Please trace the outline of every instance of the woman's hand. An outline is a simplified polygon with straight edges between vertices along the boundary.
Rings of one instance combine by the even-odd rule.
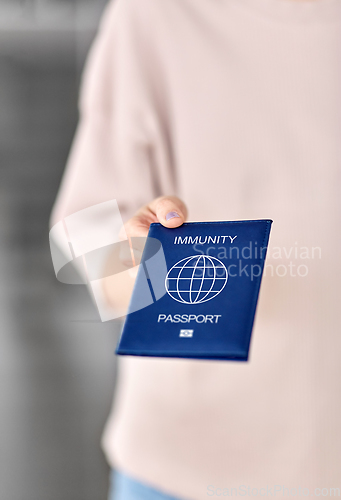
[[[132,261],[137,264],[139,260],[137,255],[141,256],[144,243],[148,233],[150,224],[154,222],[159,222],[164,226],[170,228],[175,228],[180,226],[185,222],[187,215],[187,209],[184,203],[178,198],[174,196],[165,196],[154,199],[153,201],[139,209],[135,215],[127,222],[122,230],[121,235],[123,241],[128,237],[130,248],[126,245],[122,246],[120,257],[121,261],[126,267],[126,272],[121,272],[107,277],[103,279],[103,290],[108,304],[115,309],[120,316],[125,315],[129,302],[136,276],[137,266],[131,269]]]
[[[142,207],[125,225],[125,230],[128,237],[143,237],[147,236],[150,224],[154,222],[159,222],[164,226],[170,228],[175,228],[180,226],[185,222],[187,215],[187,209],[184,203],[178,198],[174,196],[165,196],[154,199],[151,203]]]

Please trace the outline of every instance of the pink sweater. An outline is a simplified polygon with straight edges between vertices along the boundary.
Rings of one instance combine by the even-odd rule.
[[[243,487],[262,488],[289,496],[284,488],[310,488],[310,495],[315,494],[315,488],[341,488],[341,330],[340,297],[341,203],[340,199],[341,121],[341,2],[337,0],[294,1],[288,0],[120,0],[110,3],[88,61],[82,85],[80,123],[52,219],[53,223],[78,210],[116,197],[125,219],[141,205],[161,194],[177,193],[188,204],[191,220],[201,220],[273,218],[274,223],[251,348],[251,360],[247,363],[127,358],[119,360],[119,381],[115,404],[104,433],[103,446],[110,463],[138,479],[178,496],[200,500],[234,488],[242,495]]]

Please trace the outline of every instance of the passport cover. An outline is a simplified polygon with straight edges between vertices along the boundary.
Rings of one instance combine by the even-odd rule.
[[[169,229],[158,223],[151,224],[138,272],[128,312],[116,353],[120,355],[126,355],[247,361],[252,330],[272,220],[247,220],[246,221],[188,222],[177,228]]]

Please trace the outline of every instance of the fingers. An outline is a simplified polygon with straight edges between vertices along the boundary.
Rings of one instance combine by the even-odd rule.
[[[125,225],[120,232],[119,236],[122,243],[120,246],[120,261],[128,268],[137,266],[140,262],[142,253],[149,229],[150,224],[154,222],[159,222],[164,226],[170,228],[175,228],[180,226],[185,222],[187,215],[187,209],[184,203],[178,198],[174,196],[168,196],[166,197],[160,197],[154,200],[149,204],[142,207]],[[129,245],[123,244],[128,239]]]
[[[139,210],[135,216],[128,220],[124,227],[126,236],[129,238],[134,237],[147,237],[149,227],[152,222],[158,222],[156,215],[148,212],[147,207],[143,207],[143,208]]]

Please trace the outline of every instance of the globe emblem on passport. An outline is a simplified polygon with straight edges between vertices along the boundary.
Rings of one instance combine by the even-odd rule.
[[[188,304],[200,304],[213,299],[224,289],[228,279],[228,273],[226,268],[222,262],[214,257],[203,255],[194,255],[183,259],[176,263],[168,272],[165,281],[165,287],[168,294],[171,298],[181,303]]]

